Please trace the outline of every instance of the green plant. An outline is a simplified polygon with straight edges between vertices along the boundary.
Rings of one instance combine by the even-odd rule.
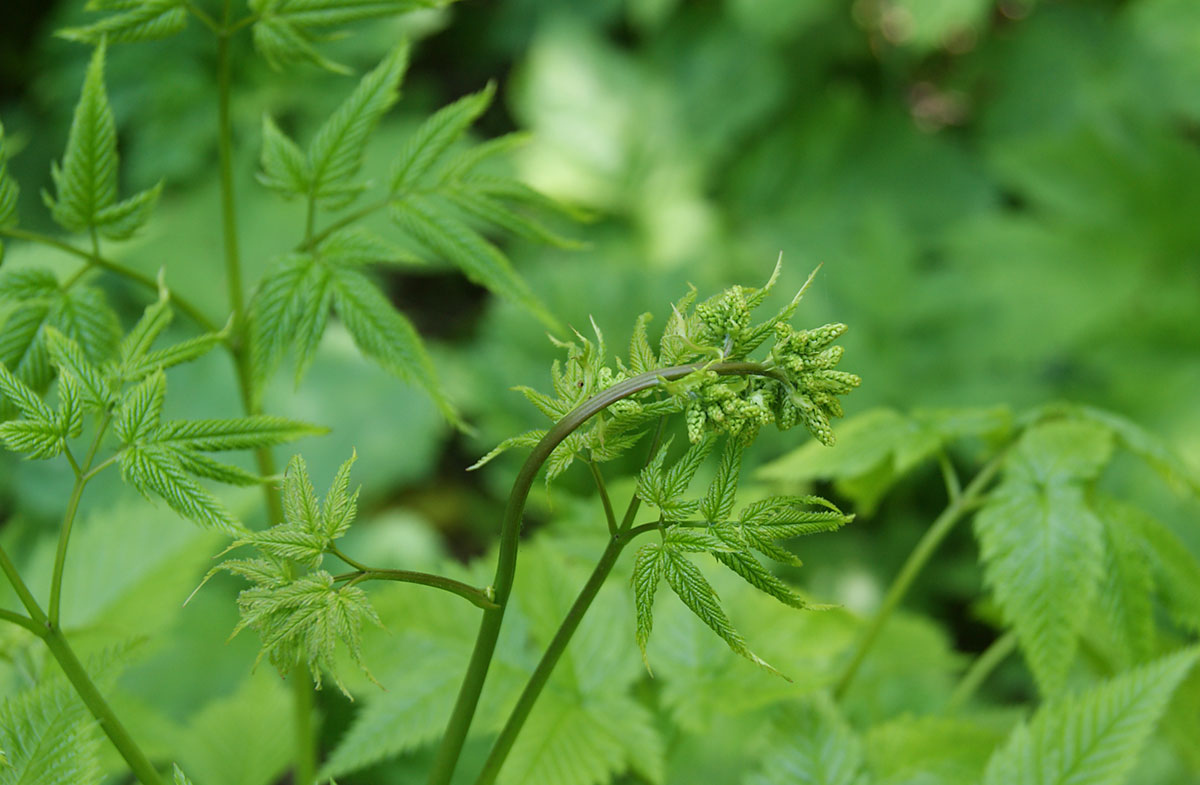
[[[637,318],[627,357],[610,360],[601,330],[568,338],[486,235],[495,230],[561,246],[575,245],[534,218],[552,202],[488,168],[520,139],[509,136],[466,149],[459,140],[492,99],[492,87],[436,112],[412,132],[374,200],[359,176],[368,137],[393,102],[408,59],[407,45],[392,49],[301,148],[270,116],[263,119],[260,182],[303,205],[303,232],[251,289],[242,283],[231,108],[233,41],[243,31],[274,67],[300,62],[345,72],[315,46],[326,27],[438,3],[254,1],[245,17],[173,0],[94,4],[109,16],[63,35],[96,45],[48,207],[79,245],[15,225],[17,194],[0,137],[0,234],[58,249],[84,263],[63,278],[30,266],[0,271],[0,394],[4,445],[34,460],[62,457],[74,478],[47,576],[23,569],[1,549],[0,562],[23,610],[0,610],[14,638],[0,638],[0,652],[32,682],[0,705],[0,782],[97,783],[106,774],[162,783],[161,763],[177,757],[200,782],[270,782],[280,775],[267,748],[231,762],[146,733],[145,707],[112,699],[130,644],[77,653],[92,629],[63,621],[68,549],[92,563],[135,542],[76,526],[85,488],[115,465],[132,488],[225,537],[236,554],[207,573],[244,579],[234,634],[251,627],[266,657],[293,685],[294,782],[354,781],[358,771],[439,740],[433,756],[409,756],[382,775],[444,783],[475,765],[477,783],[693,782],[1112,783],[1127,781],[1143,749],[1166,775],[1194,770],[1199,565],[1173,530],[1113,491],[1110,479],[1139,457],[1191,500],[1200,485],[1171,451],[1127,419],[1087,406],[918,411],[870,410],[831,430],[857,377],[840,369],[842,324],[794,330],[799,294],[761,321],[780,270],[760,290],[736,286],[697,304],[695,289],[670,310],[660,341],[650,341],[650,315]],[[262,413],[265,389],[290,351],[299,387],[334,312],[363,355],[426,391],[450,423],[463,424],[414,328],[364,271],[371,264],[415,264],[439,256],[559,333],[550,393],[519,389],[553,424],[505,440],[474,469],[517,447],[532,450],[511,485],[494,566],[416,557],[402,569],[366,564],[353,546],[359,494],[351,489],[352,456],[336,473],[322,503],[299,455],[278,475],[271,448],[323,431],[319,426]],[[134,235],[151,217],[164,185],[119,199],[115,131],[102,77],[109,44],[173,35],[194,19],[216,35],[219,178],[229,318],[224,321],[167,288],[168,268],[155,280],[113,261],[105,243]],[[782,541],[841,528],[858,514],[869,519],[892,491],[920,481],[940,473],[949,503],[923,534],[872,616],[813,603],[788,580],[800,560]],[[973,516],[991,602],[976,609],[995,640],[963,670],[936,628],[898,609],[959,522]],[[244,410],[239,417],[170,419],[166,371],[227,351]],[[249,684],[190,718],[178,735],[227,740],[278,720],[287,704]],[[311,689],[327,676],[366,704],[320,763]],[[1025,721],[979,691],[1019,649],[1043,704]],[[101,270],[157,295],[127,333],[92,274]],[[749,473],[754,445],[764,426],[804,427],[816,440]],[[248,526],[198,480],[262,488],[267,528]],[[527,506],[545,512],[535,484],[540,472],[560,483],[556,523],[521,541]],[[592,481],[602,518],[581,511],[569,471]],[[209,452],[254,450],[258,472],[210,458]],[[360,221],[386,209],[400,232],[387,241]],[[166,342],[173,312],[185,314],[201,334]],[[25,667],[28,637],[51,654],[58,668]],[[125,764],[104,763],[91,714]],[[398,583],[417,583],[442,592],[388,592]],[[707,552],[723,568],[705,572],[692,559]],[[467,742],[471,734],[493,736],[486,754]],[[49,602],[40,602],[32,577],[47,577]],[[681,602],[655,604],[663,582]],[[622,560],[627,546],[641,536],[651,540]],[[612,505],[619,492],[629,493],[624,515]],[[207,553],[210,539],[179,549]],[[1164,739],[1150,735],[1165,712]],[[980,466],[965,485],[957,470]]]

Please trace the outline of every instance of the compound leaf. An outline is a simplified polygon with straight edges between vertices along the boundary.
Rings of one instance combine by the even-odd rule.
[[[391,191],[395,194],[413,188],[424,175],[428,173],[454,143],[460,139],[467,129],[489,106],[495,94],[495,85],[490,82],[484,90],[464,97],[441,109],[425,120],[405,145],[393,166],[391,177]]]
[[[1179,683],[1193,666],[1200,651],[1190,649],[1160,659],[1123,674],[1080,695],[1067,697],[1045,704],[1028,723],[1023,723],[1014,730],[1007,741],[989,760],[982,785],[1120,785],[1138,761],[1139,754]]]
[[[215,498],[188,476],[174,450],[162,445],[137,445],[128,447],[119,454],[123,478],[149,499],[151,495],[161,497],[179,514],[206,528],[216,529],[235,536],[244,533],[244,529]]]
[[[327,429],[298,421],[271,415],[252,415],[246,417],[223,419],[168,421],[161,426],[153,438],[156,443],[172,445],[176,447],[209,452],[250,449],[273,446],[293,441],[308,436],[325,433]]]
[[[183,0],[139,0],[135,2],[123,3],[115,7],[118,12],[86,26],[69,28],[58,31],[57,36],[70,40],[93,44],[105,41],[111,43],[132,42],[162,39],[180,33],[187,26],[188,14]]]
[[[282,131],[268,115],[264,115],[262,122],[262,149],[260,162],[263,170],[258,177],[259,181],[268,187],[288,196],[302,195],[308,192],[313,179],[307,158],[296,143]]]
[[[155,430],[159,423],[164,402],[166,389],[165,373],[159,370],[131,389],[125,394],[117,414],[114,430],[124,443],[131,443],[146,440]]]

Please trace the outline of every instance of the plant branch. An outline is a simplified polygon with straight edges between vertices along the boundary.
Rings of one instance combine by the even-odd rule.
[[[961,483],[952,462],[944,449],[938,451],[937,458],[947,492],[949,502],[954,502],[960,497],[962,492]]]
[[[310,251],[338,230],[350,225],[388,206],[396,197],[392,194],[382,199],[368,204],[343,216],[322,230],[314,234],[311,229],[315,227],[310,224],[310,230],[306,232],[306,239],[295,249],[301,252]],[[315,218],[311,220],[315,223]]]
[[[0,234],[54,248],[84,260],[88,263],[63,285],[65,289],[83,274],[93,267],[111,272],[153,292],[157,292],[159,288],[158,281],[139,272],[124,267],[102,256],[96,256],[85,250],[46,235],[14,228],[0,228]],[[220,329],[196,307],[185,299],[171,292],[171,301],[178,309],[204,330],[217,333]]]
[[[73,468],[76,479],[65,511],[56,552],[50,588],[50,599],[48,613],[49,624],[53,627],[59,627],[62,584],[64,579],[65,565],[69,542],[81,497],[86,486],[93,474],[90,470],[111,421],[111,415],[107,413],[101,418],[82,467],[77,463],[68,449],[66,454]]]
[[[704,368],[725,375],[773,375],[773,371],[763,364],[754,362],[710,363],[697,362],[643,373],[618,383],[587,400],[556,423],[537,444],[521,468],[512,487],[502,522],[497,568],[493,586],[498,609],[485,611],[465,677],[431,771],[428,785],[448,785],[455,769],[480,697],[497,641],[515,576],[517,551],[525,504],[536,477],[554,449],[567,437],[591,418],[615,402]],[[625,527],[632,521],[637,509],[635,497],[626,516]],[[659,432],[665,427],[660,419]]]
[[[600,497],[608,526],[610,536],[615,536],[618,531],[618,525],[612,505],[603,476],[597,463],[589,458],[586,462],[590,469]]]
[[[357,582],[367,580],[393,581],[420,584],[443,590],[464,598],[478,607],[488,610],[495,610],[500,607],[488,596],[488,592],[465,583],[442,576],[420,572],[391,569],[365,568],[335,576],[334,581],[347,581]]]
[[[11,623],[24,628],[37,637],[41,638],[45,636],[46,630],[44,626],[40,626],[28,617],[15,612],[4,609],[0,609],[0,620],[7,621]]]
[[[922,537],[893,581],[879,609],[860,637],[850,660],[837,681],[834,690],[835,699],[844,695],[887,620],[900,604],[914,581],[938,547],[959,520],[973,508],[1001,467],[1007,453],[1005,449],[984,466],[958,497],[951,501]]]
[[[992,642],[971,665],[951,694],[945,710],[945,714],[953,714],[960,710],[1001,662],[1005,660],[1017,647],[1017,634],[1011,630]]]

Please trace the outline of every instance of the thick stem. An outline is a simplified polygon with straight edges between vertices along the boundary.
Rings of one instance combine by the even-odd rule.
[[[953,714],[962,708],[999,664],[1005,660],[1017,647],[1017,637],[1015,632],[1010,630],[996,640],[974,661],[952,693],[945,710],[945,714]]]
[[[429,785],[448,785],[452,777],[477,706],[494,652],[515,576],[518,543],[525,504],[534,481],[542,466],[556,447],[589,419],[613,403],[670,380],[677,379],[703,368],[725,375],[772,375],[773,371],[759,362],[732,362],[715,364],[693,363],[647,372],[621,382],[593,396],[557,422],[534,448],[520,470],[512,487],[502,522],[497,570],[493,583],[494,599],[500,608],[484,612],[474,649],[453,711],[437,753],[428,781]],[[624,523],[626,528],[637,508],[632,505]]]
[[[314,702],[314,686],[310,675],[304,667],[296,667],[290,675],[293,703],[293,730],[296,747],[295,762],[292,781],[297,785],[309,785],[315,782],[317,766],[315,740],[316,736]]]
[[[622,536],[616,536],[611,539],[591,575],[576,599],[535,669],[493,745],[485,764],[476,781],[476,785],[491,785],[495,780],[536,701],[588,609],[611,571],[628,540]]]
[[[974,478],[962,492],[953,499],[924,534],[892,583],[879,609],[859,639],[852,657],[834,687],[834,696],[839,698],[844,695],[885,624],[907,593],[916,578],[941,543],[961,518],[974,507],[991,481],[999,470],[1007,453],[1007,450],[994,457]]]
[[[124,727],[88,675],[78,658],[68,644],[60,629],[51,626],[42,638],[82,701],[129,766],[132,772],[143,785],[163,785],[163,781],[155,768]]]
[[[28,617],[15,612],[4,609],[0,609],[0,619],[22,627],[37,637],[44,637],[45,632],[45,628],[40,626]]]

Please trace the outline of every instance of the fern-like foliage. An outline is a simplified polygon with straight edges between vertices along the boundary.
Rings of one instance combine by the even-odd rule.
[[[1108,430],[1080,421],[1052,421],[1027,430],[1007,461],[1004,481],[991,495],[987,506],[976,516],[975,527],[986,568],[985,577],[1005,615],[1012,624],[1039,685],[1046,695],[1054,695],[1063,685],[1077,650],[1079,634],[1088,617],[1087,610],[1098,595],[1104,562],[1104,527],[1087,502],[1088,488],[1112,455],[1113,444]]]
[[[841,360],[842,348],[830,344],[847,329],[838,323],[798,332],[787,323],[813,278],[781,309],[755,325],[752,318],[777,283],[782,265],[778,263],[766,285],[760,288],[736,286],[693,307],[695,289],[673,306],[656,353],[647,335],[651,314],[643,314],[636,322],[627,362],[619,359],[609,366],[603,334],[593,321],[595,342],[576,332],[574,342],[556,342],[567,351],[566,362],[552,365],[553,396],[525,387],[516,388],[553,422],[558,420],[593,396],[633,376],[685,363],[700,366],[686,376],[616,402],[558,446],[547,463],[547,481],[563,473],[578,456],[601,463],[619,457],[640,440],[662,416],[684,412],[689,442],[699,445],[708,433],[726,433],[745,444],[751,442],[763,426],[773,423],[783,431],[800,424],[825,445],[833,440],[828,418],[842,413],[838,398],[861,383],[856,375],[832,369]],[[743,362],[770,337],[774,341],[762,364],[763,375],[725,377],[705,367],[714,362]],[[535,430],[507,440],[471,467],[477,469],[511,447],[533,445],[546,432]]]
[[[154,40],[170,37],[185,29],[189,16],[186,0],[89,0],[85,7],[89,11],[112,13],[86,26],[68,28],[58,31],[57,35],[65,39],[93,44],[104,42],[115,43]]]
[[[104,86],[104,73],[106,45],[102,37],[90,61],[80,99],[76,107],[62,162],[53,166],[51,172],[57,195],[43,195],[55,221],[68,230],[77,232],[93,229],[112,239],[124,239],[133,235],[149,218],[161,193],[162,183],[118,202],[117,175],[118,161],[115,124]]]
[[[643,546],[637,553],[632,576],[636,609],[636,638],[644,660],[653,622],[653,602],[658,587],[664,579],[677,597],[737,653],[773,672],[777,671],[752,652],[728,619],[713,588],[685,554],[706,552],[749,584],[795,609],[813,607],[758,560],[753,551],[783,563],[798,564],[796,557],[777,543],[781,540],[836,529],[853,519],[827,501],[814,496],[769,498],[747,505],[736,520],[731,520],[742,453],[741,442],[728,437],[721,464],[702,501],[690,501],[683,498],[699,466],[711,450],[716,437],[709,436],[687,450],[669,469],[664,469],[665,449],[639,474],[638,497],[660,512],[661,542]],[[687,517],[703,510],[705,520],[688,522]]]
[[[356,21],[385,17],[421,9],[440,8],[453,0],[251,0],[249,4],[255,19],[252,29],[254,44],[259,53],[274,67],[279,68],[289,63],[306,62],[339,73],[349,73],[346,67],[322,55],[315,45],[322,40],[337,36],[341,31],[329,30]]]
[[[430,357],[411,322],[395,309],[364,268],[377,262],[420,262],[421,258],[351,224],[313,236],[299,250],[278,260],[261,282],[249,306],[248,333],[256,389],[261,390],[289,348],[295,354],[297,384],[309,366],[333,310],[347,328],[362,353],[405,380],[420,384],[452,422],[459,418],[443,393]],[[415,131],[395,162],[384,202],[408,238],[460,267],[471,278],[534,313],[550,325],[555,322],[513,269],[505,256],[471,226],[470,220],[544,241],[571,244],[506,202],[543,207],[548,201],[514,181],[478,176],[475,168],[505,145],[487,144],[457,155],[450,151],[492,100],[492,87],[435,113]],[[318,209],[340,209],[356,199],[369,185],[355,180],[371,132],[396,99],[408,56],[408,46],[402,43],[360,81],[357,87],[323,124],[305,151],[269,118],[264,118],[260,181],[287,197],[297,197],[308,202],[311,219]],[[360,4],[379,14],[388,3]],[[280,3],[278,9],[299,12],[299,5]]]
[[[1067,697],[1044,705],[1028,723],[1021,724],[990,760],[983,779],[985,785],[1121,785],[1134,767],[1141,750],[1156,725],[1176,687],[1196,662],[1199,651],[1190,649],[1163,658],[1123,674],[1080,695]]]
[[[337,578],[320,568],[325,554],[334,551],[334,542],[345,534],[357,514],[357,491],[349,492],[349,475],[355,456],[346,461],[337,472],[323,504],[318,501],[303,459],[297,455],[289,463],[283,484],[285,520],[259,532],[243,532],[230,549],[251,546],[258,552],[254,558],[227,560],[208,574],[225,571],[249,580],[254,585],[240,593],[238,601],[241,618],[233,635],[248,627],[258,632],[263,645],[258,659],[266,657],[284,674],[301,664],[309,668],[319,688],[323,672],[329,672],[343,693],[349,694],[335,670],[335,653],[343,643],[356,663],[367,673],[361,654],[361,629],[363,621],[380,622],[365,593],[344,576]]]

